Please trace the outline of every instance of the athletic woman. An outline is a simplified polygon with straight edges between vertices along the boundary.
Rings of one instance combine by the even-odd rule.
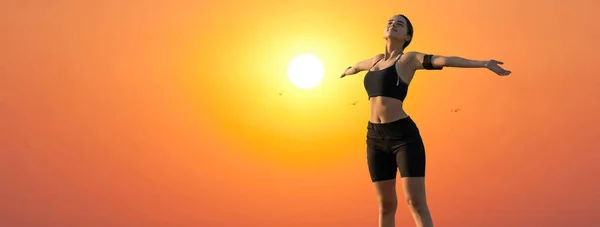
[[[415,123],[403,109],[403,105],[411,80],[417,70],[440,70],[445,67],[474,68],[486,68],[501,76],[506,76],[512,73],[499,66],[502,62],[494,60],[483,61],[473,60],[457,57],[441,56],[416,52],[410,52],[404,53],[404,49],[409,45],[413,37],[413,26],[407,17],[403,15],[395,15],[389,19],[384,34],[386,45],[385,52],[357,63],[345,70],[341,77],[356,74],[362,71],[367,71],[364,78],[364,85],[370,101],[370,119],[368,123],[366,140],[367,148],[367,160],[370,176],[377,193],[379,204],[379,227],[394,227],[397,207],[396,180],[397,169],[399,169],[404,195],[417,227],[433,227],[433,222],[427,203],[425,185],[425,170],[426,158],[424,146],[419,130]]]

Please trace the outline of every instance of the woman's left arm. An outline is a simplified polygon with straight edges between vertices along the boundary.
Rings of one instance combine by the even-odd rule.
[[[501,76],[508,76],[511,72],[502,68],[503,67],[498,66],[504,63],[503,62],[492,60],[487,61],[466,59],[461,57],[451,56],[441,56],[437,55],[427,54],[416,52],[410,52],[405,54],[407,54],[411,63],[410,65],[414,67],[415,70],[419,70],[423,69],[428,70],[440,70],[446,67],[471,68],[486,68]]]

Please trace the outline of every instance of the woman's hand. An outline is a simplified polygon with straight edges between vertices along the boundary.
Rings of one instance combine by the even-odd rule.
[[[490,60],[485,63],[485,67],[495,73],[500,76],[507,76],[511,74],[511,71],[506,70],[499,66],[503,64],[504,63],[496,60]]]
[[[348,75],[352,75],[354,73],[350,72],[352,68],[352,66],[350,66],[342,73],[343,74],[339,77],[342,78]]]

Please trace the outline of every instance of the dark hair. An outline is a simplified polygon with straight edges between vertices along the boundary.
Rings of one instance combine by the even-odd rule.
[[[406,20],[407,24],[407,34],[411,37],[409,41],[405,41],[405,43],[403,45],[403,49],[407,47],[411,42],[413,38],[414,30],[413,26],[409,19],[404,15],[403,14],[399,14],[396,16],[400,16],[402,17]]]

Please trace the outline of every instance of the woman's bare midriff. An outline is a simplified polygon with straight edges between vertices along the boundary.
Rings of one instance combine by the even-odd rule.
[[[370,97],[370,122],[378,124],[385,123],[393,122],[403,118],[409,117],[408,116],[403,109],[403,102],[397,99],[386,97],[376,96],[378,97]]]

